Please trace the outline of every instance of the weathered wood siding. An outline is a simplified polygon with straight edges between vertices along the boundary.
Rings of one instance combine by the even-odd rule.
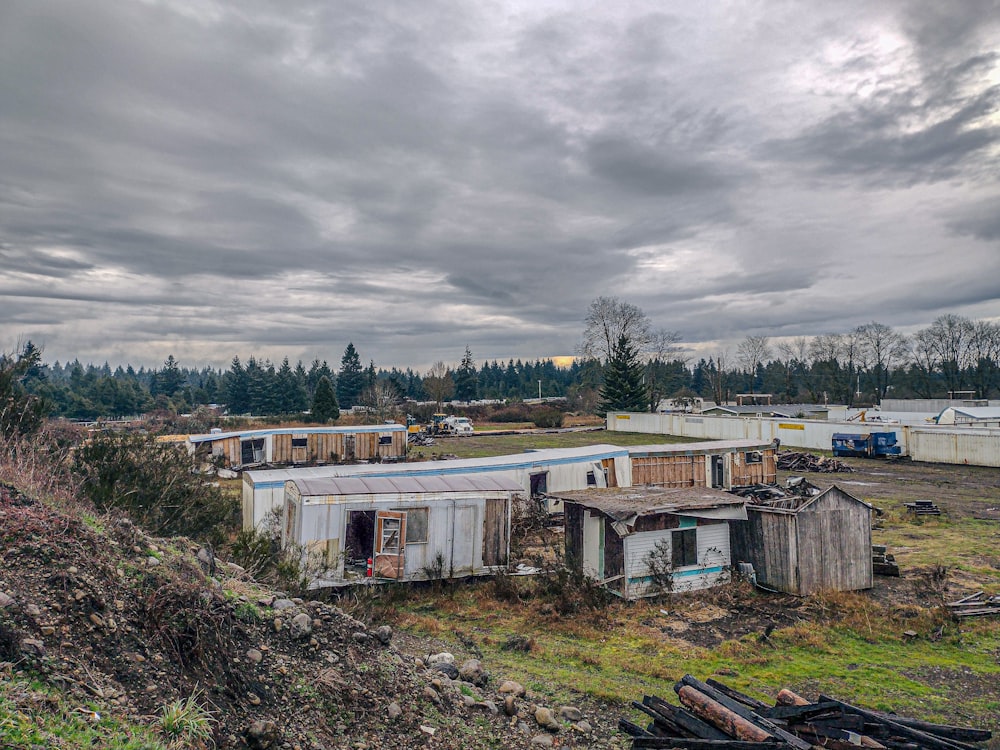
[[[682,487],[705,486],[705,460],[703,455],[678,455],[674,456],[637,456],[632,458],[632,485],[653,485],[673,488]]]
[[[504,499],[492,498],[485,500],[485,511],[483,541],[483,565],[488,567],[506,565],[508,561],[509,539],[509,501]]]
[[[868,505],[833,487],[798,509],[792,510],[747,506],[748,521],[732,522],[730,529],[734,562],[749,562],[753,564],[759,584],[787,593],[805,595],[824,590],[855,590],[869,588],[873,585],[871,546],[871,510]]]
[[[735,487],[759,484],[772,484],[776,482],[777,473],[775,450],[768,450],[758,451],[761,455],[761,462],[749,463],[745,452],[736,452],[732,454],[731,469],[731,486]]]
[[[584,539],[583,532],[585,508],[577,503],[564,503],[564,546],[565,558],[568,564],[576,568],[582,565],[584,552]]]
[[[797,523],[799,576],[797,593],[804,595],[824,590],[848,591],[871,588],[873,584],[871,525],[871,509],[838,489],[832,488],[804,508],[798,515]]]

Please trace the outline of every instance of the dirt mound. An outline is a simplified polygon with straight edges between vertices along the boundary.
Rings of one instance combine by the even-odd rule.
[[[103,712],[150,725],[169,703],[192,696],[211,712],[215,746],[222,748],[453,747],[528,747],[536,730],[496,709],[497,694],[469,683],[449,680],[442,671],[430,672],[395,648],[389,627],[371,629],[328,603],[290,599],[258,587],[240,571],[179,540],[152,540],[127,520],[56,509],[0,485],[0,663],[0,672],[23,674],[84,705],[98,706]],[[68,746],[51,737],[52,747]],[[109,737],[108,746],[119,746],[118,739]]]

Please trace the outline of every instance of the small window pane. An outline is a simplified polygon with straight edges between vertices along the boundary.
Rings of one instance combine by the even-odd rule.
[[[697,564],[697,529],[689,529],[687,530],[673,532],[671,536],[671,542],[672,564],[674,568],[683,567]]]
[[[406,544],[428,542],[428,508],[397,508],[396,511],[405,511],[407,515],[406,534]]]
[[[291,443],[292,447],[307,447],[308,443],[308,438],[304,436],[299,437],[292,437]]]

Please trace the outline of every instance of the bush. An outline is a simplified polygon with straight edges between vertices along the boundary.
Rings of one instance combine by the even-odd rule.
[[[189,458],[184,450],[175,444],[158,442],[150,436],[140,436],[121,433],[98,433],[77,450],[74,470],[81,480],[81,489],[98,510],[122,509],[138,524],[150,533],[160,536],[187,536],[219,545],[224,541],[235,521],[237,503],[193,472]]]
[[[487,417],[488,421],[499,423],[506,423],[527,422],[531,421],[531,414],[530,409],[522,404],[509,406],[495,411]]]
[[[557,409],[549,407],[542,407],[534,411],[531,416],[531,420],[537,428],[557,428],[562,427],[565,414],[561,411]]]

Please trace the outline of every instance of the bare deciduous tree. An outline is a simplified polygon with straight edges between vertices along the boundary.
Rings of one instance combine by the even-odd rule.
[[[435,401],[439,410],[442,402],[454,393],[454,382],[449,369],[443,361],[438,361],[432,366],[423,380],[423,387],[428,397]]]
[[[895,331],[887,325],[874,321],[855,328],[855,333],[859,347],[860,360],[863,368],[867,371],[873,385],[875,399],[882,399],[886,395],[894,366],[906,358],[909,352],[905,337]]]
[[[581,356],[608,361],[614,352],[622,336],[640,352],[647,352],[654,336],[649,318],[641,308],[613,297],[601,297],[592,301],[585,321],[586,325],[580,350]]]
[[[369,410],[369,414],[379,423],[384,423],[389,417],[393,416],[400,398],[399,390],[393,380],[381,379],[362,393],[362,404]]]
[[[771,356],[768,336],[755,336],[749,335],[738,345],[737,358],[740,364],[750,377],[750,391],[754,392],[754,380],[758,367]]]

